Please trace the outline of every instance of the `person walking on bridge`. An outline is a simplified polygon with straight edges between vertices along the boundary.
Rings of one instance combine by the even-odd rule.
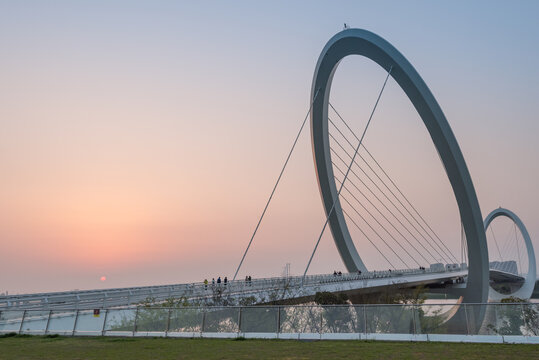
[[[208,287],[208,281],[206,278],[204,281],[204,287],[206,291]]]

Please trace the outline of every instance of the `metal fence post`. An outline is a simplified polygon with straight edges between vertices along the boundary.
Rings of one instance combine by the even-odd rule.
[[[320,324],[319,333],[322,334],[323,324],[323,313],[325,309],[324,307],[321,307],[320,318]]]
[[[366,305],[363,305],[363,312],[364,328],[364,334],[367,334],[367,322],[366,309]]]
[[[496,325],[494,330],[497,335],[501,335],[499,329],[498,322],[499,324],[498,318],[499,320],[498,313],[498,305],[492,304],[493,305],[490,305],[494,307],[495,321],[496,321],[495,325]]]
[[[468,315],[467,306],[468,305],[464,304],[464,311],[466,323],[466,334],[469,335],[470,335],[469,322]]]
[[[169,336],[168,335],[168,334],[170,327],[171,314],[172,310],[173,309],[169,308],[168,311],[167,323],[165,333],[165,337]]]
[[[205,331],[205,325],[206,313],[206,309],[203,309],[203,314],[201,328],[201,333]]]
[[[44,333],[46,335],[48,331],[50,320],[52,312],[52,310],[49,310],[49,312],[46,325]]]
[[[416,308],[415,310],[416,305],[412,305],[412,316],[413,330],[413,334],[416,335],[417,335],[417,331],[416,316]]]
[[[133,337],[137,331],[137,320],[139,311],[139,307],[137,307],[136,310],[134,322],[133,331]]]
[[[105,334],[105,330],[107,318],[108,312],[110,310],[106,309],[105,308],[105,313],[104,318],[103,325],[101,333],[101,336],[104,336]]]
[[[281,306],[278,306],[277,309],[278,313],[277,314],[277,331],[276,331],[278,335],[280,333],[281,319]]]
[[[525,311],[524,310],[524,304],[521,303],[520,305],[523,318],[523,320],[525,327],[526,331],[528,332],[531,328],[528,323]],[[523,333],[522,335],[524,335]]]
[[[20,326],[18,334],[19,333],[20,335],[23,327],[23,325],[25,318],[27,310],[24,310],[23,313]]]
[[[76,335],[75,334],[78,318],[79,314],[79,310],[76,310],[75,318],[72,332],[72,336]]]
[[[238,318],[238,333],[241,332],[241,321],[242,307],[239,307]]]

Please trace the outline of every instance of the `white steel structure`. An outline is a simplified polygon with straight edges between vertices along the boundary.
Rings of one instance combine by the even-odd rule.
[[[333,237],[344,264],[350,272],[367,270],[351,238],[341,205],[333,171],[328,130],[329,97],[333,76],[341,60],[350,55],[359,55],[369,58],[385,69],[404,91],[416,109],[428,131],[444,166],[456,199],[467,241],[469,271],[467,285],[467,290],[464,294],[464,302],[487,302],[489,274],[488,251],[482,216],[472,180],[456,139],[440,107],[428,87],[414,68],[402,54],[388,42],[374,33],[360,29],[345,29],[331,38],[322,51],[317,64],[311,90],[311,100],[312,106],[311,117],[312,145],[318,182],[323,203]],[[482,314],[477,314],[478,319],[482,319]]]
[[[494,219],[501,216],[511,219],[515,224],[521,233],[525,243],[528,257],[528,272],[525,278],[522,287],[510,295],[522,299],[529,299],[531,296],[535,287],[537,278],[536,271],[536,260],[533,245],[529,234],[525,226],[519,217],[510,210],[501,207],[488,214],[484,221],[484,228],[486,233],[489,226]],[[491,287],[489,287],[489,300],[494,301],[499,301],[510,296],[508,295],[499,293]]]

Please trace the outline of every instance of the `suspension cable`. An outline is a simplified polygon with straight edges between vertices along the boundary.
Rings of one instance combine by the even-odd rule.
[[[490,226],[491,233],[495,242],[496,247],[499,255],[500,257],[500,259],[503,263],[503,258],[500,251],[497,240],[496,239],[492,226]]]
[[[399,218],[375,193],[359,176],[352,168],[352,173],[365,187],[384,208],[385,210],[389,212],[392,216],[406,231],[431,257],[435,261],[437,261],[435,256],[431,252],[430,250],[425,247],[422,243],[409,229]],[[356,187],[361,194],[374,206],[383,217],[384,215],[378,209],[359,188]],[[331,148],[332,153],[342,162],[346,165],[346,163],[342,158],[335,150]],[[396,230],[403,238],[408,239],[403,235],[402,235],[390,221],[386,219]],[[390,199],[388,199],[391,204],[396,207],[394,203],[392,203]],[[372,179],[367,175],[366,175],[369,179],[372,183]],[[336,166],[340,172],[342,170]],[[334,138],[330,133],[330,135],[334,140]],[[428,259],[423,258],[428,262]]]
[[[511,239],[513,230],[514,229],[510,226],[506,235],[503,239],[505,239],[505,240],[502,244],[502,253],[505,254],[507,259],[511,258],[512,255],[514,255],[514,248],[511,244]]]
[[[395,199],[414,221],[423,231],[422,232],[409,220],[407,216],[402,213],[398,206],[394,204],[391,200],[383,191],[380,187],[375,184],[374,180],[357,164],[360,169],[375,185],[378,190],[383,193],[384,196],[408,222],[421,237],[427,241],[427,240],[423,234],[423,232],[427,235],[442,253],[445,253],[445,257],[431,244],[428,245],[440,256],[446,261],[450,262],[454,261],[459,262],[446,247],[447,252],[443,250],[435,239],[425,229],[421,224],[383,180],[370,165],[364,157],[359,154],[359,157],[367,166]],[[388,176],[380,165],[368,151],[365,145],[363,148],[377,164],[379,168],[383,171],[391,182],[396,186],[392,179]],[[333,121],[331,121],[332,124],[349,145],[353,146],[351,143]],[[344,148],[341,143],[337,141],[338,144],[349,157],[350,155]]]
[[[411,214],[414,219],[423,230],[430,237],[441,251],[446,251],[449,256],[453,261],[458,262],[458,260],[450,249],[446,245],[441,239],[438,234],[434,231],[430,225],[424,218],[421,214],[409,200],[382,167],[369,151],[366,147],[365,151],[380,169],[403,198],[406,202],[408,204],[434,236],[434,238],[426,230],[416,218]],[[410,213],[408,209],[406,207],[406,211]],[[440,243],[443,248],[440,247]]]
[[[374,216],[348,188],[347,186],[344,187],[353,198],[378,224],[403,250],[419,267],[420,264],[400,243]],[[424,257],[422,253],[417,250],[408,240],[387,218],[364,194],[349,178],[349,183],[353,185],[358,191],[367,201],[370,205],[374,207],[377,211],[397,232],[417,253],[421,257],[428,263],[428,260]],[[342,171],[336,164],[332,162],[334,166],[340,173],[344,175]]]
[[[424,218],[408,199],[392,179],[365,146],[363,148],[365,151],[380,169],[384,175],[388,178],[391,183],[419,217],[427,227],[442,245],[449,254],[450,254],[454,261],[459,262],[456,258],[441,239]],[[355,133],[344,119],[331,103],[329,104],[334,111],[337,115],[356,139],[358,139]],[[423,230],[427,233],[429,237],[433,238],[421,225],[417,219],[412,215],[406,207],[400,203],[406,210],[414,219]],[[395,198],[400,202],[396,196],[396,195],[392,193]],[[435,241],[435,242],[439,248],[439,244]],[[362,160],[366,161],[360,156]],[[382,182],[382,180],[377,176]],[[387,187],[385,183],[383,184]],[[391,192],[389,188],[387,189]]]
[[[343,211],[344,215],[348,217],[351,221],[364,236],[382,256],[389,264],[391,267],[395,269],[396,268],[389,260],[384,254],[367,235],[359,226],[347,212],[343,209]]]
[[[407,221],[418,234],[420,236],[428,243],[428,241],[423,234],[389,197],[376,183],[359,164],[360,163],[355,163],[362,172],[375,186],[393,206]],[[404,209],[407,210],[406,207],[399,200],[396,196],[389,188],[385,182],[378,175],[365,159],[360,154],[359,156],[367,166],[374,174],[383,184]],[[351,143],[342,132],[330,118],[331,123],[339,133],[346,141],[349,145],[353,147]],[[445,257],[431,244],[429,243],[430,247],[441,257],[447,262],[448,258],[451,263],[451,257],[446,254]],[[341,143],[336,138],[331,135],[332,138],[348,157],[351,156]],[[437,241],[431,237],[432,236],[427,233],[426,234],[433,242]],[[417,220],[407,211],[407,212],[415,221],[417,224]],[[435,261],[439,261],[434,256]],[[416,240],[415,236],[410,233]],[[443,252],[445,251],[439,249]]]
[[[357,148],[356,148],[349,167],[348,167],[347,171],[337,195],[334,200],[331,208],[327,216],[326,220],[319,237],[317,241],[312,254],[307,265],[304,273],[303,278],[305,278],[307,272],[310,266],[312,260],[317,249],[330,217],[337,202],[340,194],[348,176],[348,174],[354,162],[354,160],[360,148],[373,116],[386,85],[392,70],[393,66],[391,66],[386,77],[384,82],[371,113],[358,144]]]
[[[360,170],[372,183],[376,188],[393,206],[399,213],[410,225],[418,234],[418,235],[424,239],[426,243],[428,243],[433,250],[443,259],[447,260],[449,257],[443,255],[435,248],[429,242],[425,237],[400,209],[376,183],[365,171],[357,162],[354,162]],[[333,137],[333,138],[337,144],[349,158],[351,156],[337,140]],[[432,255],[421,243],[406,227],[405,228],[410,234],[412,236],[416,239],[427,252],[432,256]],[[369,189],[374,196],[374,194],[370,188]],[[358,179],[360,178],[354,173]],[[436,257],[433,257],[436,262]]]
[[[284,172],[287,165],[304,127],[311,111],[314,103],[319,93],[320,89],[318,89],[315,94],[313,100],[310,105],[307,113],[303,121],[287,157],[275,184],[270,195],[262,213],[257,224],[245,251],[234,275],[233,280],[235,280],[250,247],[257,232],[274,194]]]
[[[410,269],[409,265],[400,257],[397,253],[384,239],[370,224],[353,206],[350,202],[344,195],[340,195],[341,197],[363,221],[371,230],[386,246],[403,264],[407,269]],[[396,269],[395,266],[394,269]]]
[[[375,221],[390,237],[419,267],[421,265],[415,259],[395,238],[372,214],[357,198],[345,185],[344,188],[356,202],[358,202],[360,205]],[[410,269],[410,267],[395,251],[382,237],[358,211],[350,202],[350,201],[342,195],[341,196],[348,204],[360,217],[368,226],[386,245],[399,259],[403,263],[406,268]],[[335,180],[340,183],[339,179],[335,177]]]

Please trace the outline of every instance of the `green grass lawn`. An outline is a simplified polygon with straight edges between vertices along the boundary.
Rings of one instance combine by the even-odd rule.
[[[247,340],[241,341],[229,339],[118,338],[102,337],[61,337],[16,336],[0,338],[0,359],[277,359],[323,359],[346,358],[377,359],[452,359],[539,359],[539,345],[432,343],[353,341],[314,341],[310,342],[290,340]]]

